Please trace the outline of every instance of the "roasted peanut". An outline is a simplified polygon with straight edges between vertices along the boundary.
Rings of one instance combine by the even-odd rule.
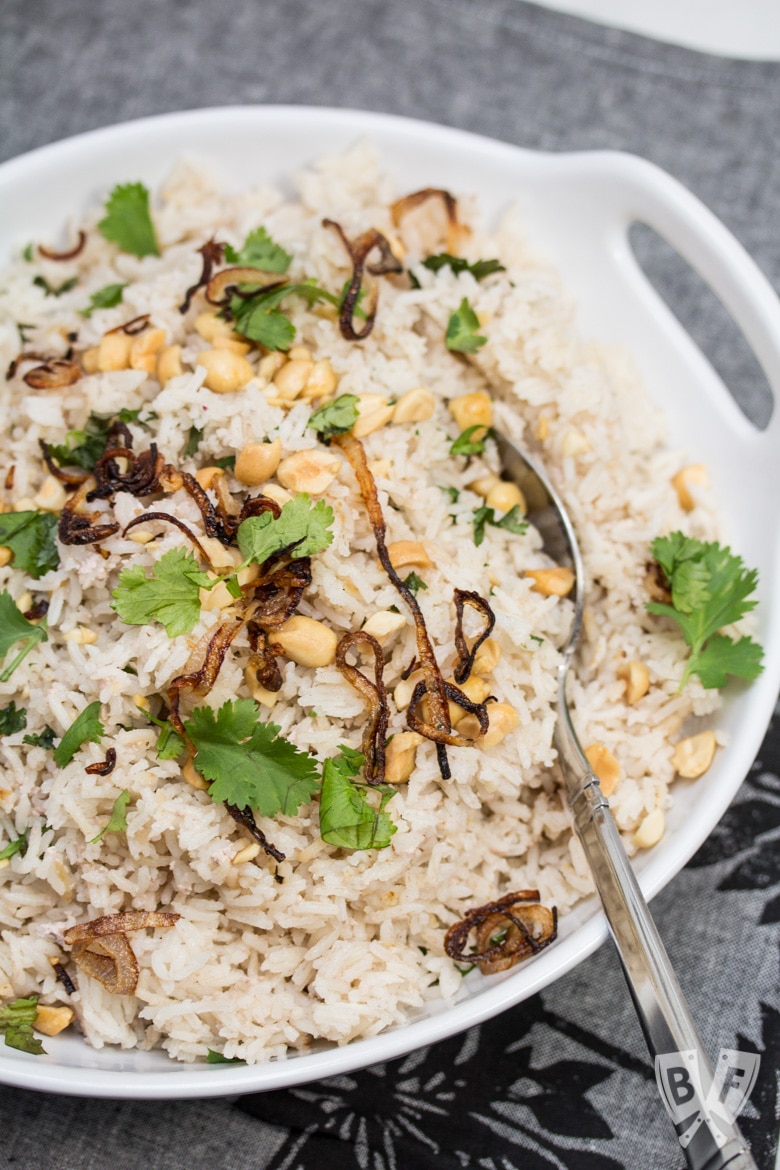
[[[591,450],[591,444],[583,434],[575,428],[570,428],[564,435],[561,446],[561,454],[565,457],[574,457],[580,454],[584,454]]]
[[[363,628],[363,632],[372,636],[383,644],[394,634],[404,627],[408,623],[404,615],[390,611],[379,611],[368,618]]]
[[[681,777],[693,779],[703,775],[708,769],[712,763],[717,745],[714,731],[707,730],[680,740],[675,745],[672,761],[676,771]]]
[[[280,645],[288,658],[300,665],[308,667],[322,667],[332,664],[335,659],[338,638],[334,631],[322,622],[300,615],[293,615],[272,636],[273,643]]]
[[[636,660],[631,660],[623,665],[618,671],[618,676],[626,680],[626,701],[630,706],[639,701],[649,691],[649,671],[643,662]]]
[[[392,784],[398,784],[407,781],[413,772],[416,756],[416,752],[423,738],[419,733],[409,731],[398,733],[393,736],[386,748],[385,765],[385,782]]]
[[[585,750],[585,755],[595,775],[599,780],[603,794],[607,797],[613,794],[621,777],[621,770],[618,761],[608,748],[601,741],[596,741]]]
[[[566,596],[574,586],[575,580],[574,572],[570,568],[557,566],[552,568],[533,570],[526,570],[525,576],[532,578],[534,582],[533,590],[546,596]]]
[[[505,513],[517,506],[523,514],[527,510],[525,498],[519,488],[514,483],[499,481],[489,491],[486,496],[486,503],[488,507]]]
[[[206,370],[205,386],[216,393],[233,393],[245,386],[254,375],[253,367],[246,358],[227,349],[206,349],[197,356],[197,363]]]
[[[257,442],[247,444],[238,455],[235,466],[235,477],[239,482],[249,486],[258,486],[266,482],[276,471],[279,465],[281,456],[281,442],[278,436],[270,443]]]
[[[461,432],[465,431],[474,426],[485,427],[484,431],[474,432],[472,438],[476,440],[483,438],[487,431],[493,424],[493,404],[490,395],[485,391],[475,391],[450,400],[449,409]]]
[[[403,540],[394,542],[387,546],[388,555],[393,568],[397,570],[403,568],[414,566],[421,568],[431,568],[433,564],[423,544],[418,541]]]
[[[400,397],[393,409],[392,421],[397,424],[425,421],[433,416],[436,400],[434,394],[426,388],[418,387],[407,392]]]
[[[690,489],[697,486],[706,486],[708,482],[707,468],[702,464],[692,464],[680,470],[671,480],[677,494],[680,505],[686,512],[692,511],[696,505],[696,500]]]
[[[272,387],[278,396],[287,400],[294,400],[304,389],[314,366],[310,359],[288,360],[274,375]]]
[[[39,1004],[33,1026],[38,1032],[50,1037],[54,1037],[67,1028],[74,1020],[75,1014],[72,1008],[64,1005],[59,1006]]]
[[[657,808],[643,818],[633,837],[634,844],[641,848],[649,848],[658,843],[664,834],[665,828],[665,817],[662,809]]]
[[[357,438],[363,438],[386,425],[392,419],[394,407],[389,406],[386,396],[375,394],[364,394],[358,396],[358,402],[357,407],[358,417],[352,428],[353,435]]]
[[[162,387],[173,378],[183,374],[183,369],[181,361],[181,346],[173,345],[162,350],[158,357],[156,375]]]
[[[317,448],[295,452],[280,462],[277,471],[277,478],[284,487],[296,492],[306,492],[312,495],[319,495],[325,492],[340,470],[341,462],[338,456]]]
[[[67,494],[62,484],[53,476],[49,475],[45,479],[34,500],[36,507],[44,511],[55,512],[61,511],[67,499]]]
[[[487,675],[493,672],[501,657],[501,647],[495,639],[491,638],[487,638],[478,649],[473,662],[472,671],[472,675]]]

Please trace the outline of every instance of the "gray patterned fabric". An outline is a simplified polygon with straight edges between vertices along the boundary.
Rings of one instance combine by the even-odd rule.
[[[232,103],[303,103],[348,106],[418,116],[543,150],[613,148],[636,152],[660,164],[692,189],[721,217],[780,288],[780,64],[734,61],[702,55],[549,12],[518,0],[264,0],[101,1],[5,0],[0,8],[0,158],[88,129],[162,111]],[[462,1167],[593,1170],[682,1165],[683,1159],[654,1089],[641,1036],[613,951],[607,947],[537,998],[466,1035],[393,1064],[299,1090],[234,1101],[126,1103],[45,1097],[9,1088],[0,1090],[0,1159],[24,1170],[133,1170],[144,1166],[175,1170],[360,1167]],[[761,1076],[744,1120],[761,1170],[774,1166],[780,1056],[777,965],[780,727],[772,733],[738,801],[694,861],[653,903],[656,916],[709,1049],[732,1045],[764,1053]],[[654,279],[754,418],[766,421],[770,407],[761,377],[742,342],[695,277],[648,232],[637,232],[636,248]]]

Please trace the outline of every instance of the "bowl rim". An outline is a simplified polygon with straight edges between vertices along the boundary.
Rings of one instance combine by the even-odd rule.
[[[397,1057],[457,1033],[494,1016],[540,990],[584,960],[609,936],[604,914],[599,910],[543,954],[504,977],[491,978],[476,997],[465,999],[367,1039],[253,1066],[207,1067],[182,1064],[169,1059],[169,1070],[121,1070],[57,1063],[56,1056],[34,1057],[0,1049],[0,1082],[36,1090],[86,1096],[149,1099],[214,1096],[287,1087],[346,1072]],[[464,150],[476,159],[489,157],[511,163],[532,161],[560,174],[608,172],[619,182],[664,186],[669,196],[697,206],[704,223],[715,218],[692,196],[655,165],[627,153],[611,151],[576,151],[550,155],[452,127],[396,115],[327,107],[260,105],[216,107],[159,114],[101,127],[48,144],[0,164],[0,190],[29,181],[81,153],[93,153],[110,144],[153,136],[175,135],[181,128],[198,129],[243,123],[256,127],[286,125],[291,132],[306,125],[326,132],[336,127],[352,136],[386,134],[422,144],[433,141],[453,150]],[[773,709],[780,678],[780,655],[775,655],[751,697],[750,732],[731,762],[731,783],[721,784],[707,810],[706,830],[677,837],[639,869],[638,877],[645,896],[651,898],[682,868],[719,820],[747,773]]]

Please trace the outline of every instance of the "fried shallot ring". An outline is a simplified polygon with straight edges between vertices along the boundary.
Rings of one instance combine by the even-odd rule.
[[[129,336],[134,336],[142,332],[148,327],[150,320],[150,314],[142,314],[128,321],[123,324],[106,331],[106,335],[116,333],[123,333]]]
[[[179,307],[179,313],[184,314],[188,311],[193,297],[198,290],[208,284],[212,277],[213,266],[222,262],[225,245],[216,241],[212,238],[197,250],[202,259],[202,270],[197,282],[186,290],[184,300]]]
[[[78,968],[86,974],[98,981],[108,992],[120,995],[129,995],[135,992],[139,974],[138,962],[126,934],[118,933],[96,940],[75,942],[72,947],[71,955]]]
[[[49,355],[33,351],[23,351],[16,356],[10,363],[6,372],[6,381],[14,377],[20,365],[27,362],[47,363],[56,360]]]
[[[370,229],[360,234],[354,241],[350,241],[340,225],[326,217],[322,222],[323,226],[335,229],[352,261],[353,271],[340,307],[339,324],[342,336],[347,340],[360,341],[368,337],[374,327],[379,295],[374,291],[370,306],[366,311],[366,320],[360,332],[355,329],[354,318],[362,286],[364,267],[374,276],[403,272],[403,266],[393,253],[390,245],[385,236],[376,229]],[[379,250],[379,261],[366,266],[367,258],[373,250]]]
[[[148,450],[137,454],[129,447],[109,447],[98,459],[93,470],[96,486],[87,493],[87,500],[111,498],[117,492],[127,492],[136,497],[144,497],[160,489],[159,479],[164,467],[164,458],[158,451],[156,444],[152,442]],[[117,462],[118,457],[127,460],[127,471],[121,471]]]
[[[385,745],[389,716],[387,697],[383,679],[384,658],[382,648],[376,638],[362,630],[346,633],[337,645],[335,664],[344,677],[366,699],[369,710],[369,718],[364,727],[362,738],[362,751],[365,758],[364,776],[368,784],[377,785],[384,781],[385,771]],[[347,662],[346,655],[352,649],[356,650],[361,643],[367,646],[373,655],[375,682],[371,682],[357,667]]]
[[[193,746],[187,735],[179,713],[179,706],[183,692],[190,692],[205,696],[211,690],[218,675],[228,649],[232,642],[245,625],[247,618],[243,616],[238,618],[230,618],[221,624],[208,641],[202,663],[198,669],[179,676],[173,679],[168,688],[169,719],[173,727],[185,740],[188,745]]]
[[[432,198],[441,199],[447,218],[447,227],[445,245],[447,251],[451,253],[457,253],[461,232],[464,230],[458,219],[457,202],[450,192],[443,189],[425,188],[407,195],[395,201],[390,207],[391,218],[395,227],[399,227],[402,219],[405,215]]]
[[[506,895],[496,901],[467,911],[464,919],[451,926],[445,935],[444,948],[448,956],[458,962],[476,963],[482,974],[491,974],[508,969],[527,957],[538,953],[553,942],[557,936],[557,909],[539,905],[539,890],[526,890]],[[472,929],[476,932],[476,950],[467,952],[466,948]],[[502,934],[495,942],[490,940]]]
[[[65,545],[80,545],[99,542],[119,532],[120,525],[115,522],[101,524],[97,523],[105,515],[97,511],[81,514],[77,510],[87,498],[91,484],[96,483],[91,474],[64,505],[58,525],[58,539]]]
[[[285,280],[279,280],[278,276],[247,266],[236,266],[224,269],[216,275],[210,278],[206,288],[205,298],[210,304],[223,307],[228,305],[233,294],[241,295],[239,287],[242,283],[254,286],[250,296],[254,296],[257,292],[280,288],[289,282]]]
[[[304,591],[312,582],[311,561],[309,557],[303,557],[281,566],[258,582],[253,584],[252,597],[254,607],[252,617],[257,624],[264,629],[272,631],[280,628],[297,609]]]
[[[255,620],[248,622],[247,631],[252,653],[249,658],[248,669],[253,671],[256,679],[265,689],[274,693],[278,692],[283,684],[282,674],[275,656],[268,642],[268,634]]]
[[[159,928],[173,926],[180,918],[179,913],[156,911],[130,910],[100,917],[91,921],[75,925],[64,932],[63,938],[68,947],[77,942],[88,941],[113,935],[136,931],[150,927]]]
[[[84,483],[90,476],[90,471],[85,471],[78,473],[65,471],[55,461],[49,446],[43,439],[39,439],[39,443],[44,461],[50,473],[58,480],[66,486],[77,487]]]
[[[184,522],[174,516],[164,512],[154,511],[144,513],[130,521],[121,534],[125,536],[131,529],[144,522],[158,522],[171,523],[180,531],[185,534],[208,564],[212,566],[212,561],[197,537]]]
[[[252,836],[261,846],[268,856],[272,857],[278,862],[285,861],[286,855],[269,842],[262,831],[256,823],[252,809],[240,809],[225,801],[225,807],[230,816],[239,824],[248,830]]]
[[[68,250],[64,251],[57,251],[47,248],[43,245],[38,245],[38,251],[40,255],[49,260],[54,261],[68,261],[76,258],[82,251],[86,243],[87,235],[84,230],[79,230],[78,240],[75,246]]]
[[[116,764],[117,754],[115,749],[111,747],[107,749],[105,761],[95,763],[85,767],[86,774],[104,776],[109,775],[113,770]]]
[[[82,371],[78,364],[66,359],[47,359],[44,363],[34,368],[23,376],[23,381],[32,388],[41,390],[58,389],[68,387],[81,379]]]
[[[477,651],[493,630],[496,618],[488,602],[477,593],[456,588],[453,592],[457,618],[456,623],[455,643],[459,658],[454,670],[454,680],[460,685],[470,677]],[[478,611],[484,619],[485,626],[469,648],[463,629],[464,608],[468,605]]]

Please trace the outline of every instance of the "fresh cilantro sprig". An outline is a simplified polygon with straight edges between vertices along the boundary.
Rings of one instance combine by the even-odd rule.
[[[50,454],[60,466],[77,466],[89,471],[93,470],[97,461],[105,451],[108,434],[113,423],[117,421],[127,424],[138,422],[142,407],[134,410],[123,408],[117,413],[106,415],[90,413],[84,427],[67,432],[64,444],[50,444],[48,449]]]
[[[358,396],[351,394],[343,394],[322,406],[312,414],[307,425],[316,431],[321,439],[327,439],[335,435],[348,432],[354,425],[358,418]]]
[[[6,682],[37,643],[47,641],[46,621],[36,625],[27,621],[17,607],[6,589],[0,595],[0,658],[4,657],[13,645],[21,641],[23,645],[12,660],[0,673],[0,682]]]
[[[467,427],[450,446],[450,454],[469,457],[484,453],[486,441],[490,436],[490,429],[480,424]],[[479,433],[479,437],[473,437]]]
[[[165,760],[176,759],[185,752],[186,745],[183,739],[175,730],[169,720],[161,720],[146,712],[148,719],[161,730],[158,737],[156,746],[157,758]]]
[[[33,1033],[33,1026],[38,1013],[38,997],[34,995],[26,998],[20,998],[0,1006],[0,1030],[3,1034],[6,1046],[36,1055],[46,1054],[41,1042]]]
[[[81,746],[86,742],[93,742],[98,743],[106,732],[99,718],[99,714],[101,705],[99,701],[94,701],[84,708],[66,731],[53,754],[53,758],[58,767],[65,767],[72,759]]]
[[[19,853],[23,856],[26,853],[28,840],[29,830],[26,830],[22,835],[13,840],[0,851],[0,860],[7,860]]]
[[[691,652],[680,682],[680,692],[692,674],[697,674],[706,689],[724,688],[730,675],[751,681],[762,672],[763,648],[747,636],[735,640],[719,631],[738,621],[758,603],[747,599],[757,586],[758,574],[756,570],[748,570],[741,559],[716,542],[704,542],[687,537],[678,531],[653,541],[650,551],[664,573],[670,588],[672,603],[648,602],[645,607],[650,613],[671,618],[678,625]]]
[[[229,244],[225,246],[225,259],[228,264],[248,267],[254,267],[267,272],[277,274],[286,274],[293,257],[271,238],[264,227],[260,226],[249,233],[240,250],[236,250]]]
[[[296,335],[295,326],[280,308],[283,301],[293,295],[304,299],[309,306],[321,302],[339,305],[339,299],[320,287],[314,279],[302,282],[286,282],[257,289],[253,296],[234,295],[231,299],[230,311],[236,332],[261,344],[271,351],[285,351],[289,349]],[[248,284],[241,290],[246,293],[252,292],[252,286]]]
[[[111,606],[128,625],[144,625],[157,621],[164,625],[169,638],[190,632],[198,622],[200,614],[200,588],[211,588],[213,583],[208,574],[200,570],[194,554],[179,548],[174,548],[163,554],[153,567],[151,576],[147,576],[144,566],[134,565],[121,571],[117,586],[113,591]]]
[[[344,745],[339,745],[339,756],[328,760],[323,764],[320,803],[320,828],[322,839],[333,846],[357,850],[386,847],[397,828],[384,809],[396,792],[393,786],[385,784],[371,786],[354,782],[365,762],[363,754]]]
[[[281,735],[277,724],[261,722],[255,704],[249,699],[225,703],[217,712],[206,706],[195,708],[185,726],[186,734],[196,748],[195,767],[210,782],[209,795],[216,801],[224,801],[240,809],[250,808],[263,816],[294,815],[301,804],[309,801],[319,787],[316,760],[310,754],[301,751]]]
[[[479,323],[477,315],[469,303],[468,299],[464,297],[459,306],[449,317],[445,338],[445,344],[450,351],[471,354],[476,352],[487,342],[487,338],[478,333]]]
[[[139,257],[150,255],[161,255],[150,214],[148,189],[141,182],[117,184],[112,190],[106,203],[106,215],[98,224],[98,229],[106,239],[118,245],[121,250]]]
[[[27,713],[25,708],[16,708],[15,701],[12,700],[10,704],[4,708],[0,710],[0,735],[9,735],[25,729],[27,722]]]
[[[298,493],[289,501],[284,504],[278,518],[274,518],[270,511],[245,519],[237,529],[237,541],[246,566],[254,562],[262,564],[272,556],[284,551],[293,559],[314,555],[323,551],[333,542],[331,527],[334,517],[333,509],[322,500],[313,505],[307,493]]]
[[[28,734],[23,737],[23,744],[32,746],[41,747],[45,750],[51,750],[54,745],[54,741],[57,737],[55,731],[47,724],[41,733],[34,733]]]
[[[101,840],[104,835],[108,832],[124,832],[127,828],[127,819],[126,812],[130,799],[130,793],[126,788],[120,794],[113,803],[111,815],[109,820],[102,830],[93,838],[88,843],[95,843]]]
[[[448,266],[456,276],[468,270],[478,282],[495,273],[507,270],[497,259],[479,260],[470,263],[464,258],[445,253],[441,253],[427,257],[422,262],[423,267],[435,273]]]
[[[80,315],[89,319],[96,310],[115,307],[122,303],[123,297],[123,292],[127,285],[123,283],[113,283],[103,287],[90,295],[90,303],[86,308],[79,310]]]
[[[484,505],[474,510],[473,517],[473,536],[475,545],[479,547],[484,541],[486,525],[490,525],[518,535],[522,534],[528,529],[528,523],[522,519],[522,513],[519,505],[516,505],[502,517],[497,520],[495,510]]]
[[[57,517],[51,513],[39,511],[24,511],[0,514],[0,544],[10,548],[13,553],[13,567],[36,579],[59,565],[59,554],[55,540]]]
[[[57,298],[72,290],[78,284],[78,278],[74,276],[64,281],[58,286],[53,286],[43,275],[36,275],[33,279],[32,284],[42,289],[46,297],[52,296]]]

